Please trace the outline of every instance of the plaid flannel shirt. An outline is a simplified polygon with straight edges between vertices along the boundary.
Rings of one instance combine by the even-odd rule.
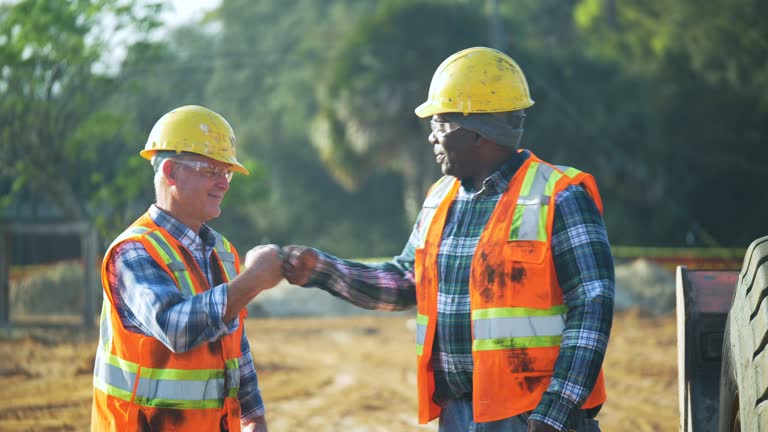
[[[199,235],[153,204],[149,210],[150,216],[156,224],[164,228],[190,251],[212,288],[195,296],[180,292],[172,278],[163,270],[138,241],[127,241],[117,246],[107,266],[108,279],[116,310],[124,326],[130,331],[155,338],[174,352],[186,352],[201,344],[216,341],[236,330],[239,324],[237,319],[227,323],[222,321],[227,305],[227,283],[215,285],[211,257],[215,241],[215,231],[206,225],[202,226]],[[265,410],[249,345],[244,331],[239,361],[240,383],[238,394],[241,407],[241,422],[248,422],[264,414]]]
[[[557,194],[551,247],[558,280],[563,291],[565,304],[569,307],[559,354],[549,388],[530,417],[558,428],[562,427],[571,411],[582,404],[591,393],[605,355],[613,317],[614,277],[613,259],[603,219],[593,201],[581,186],[570,186]],[[469,285],[470,267],[475,248],[492,212],[514,175],[529,155],[526,150],[517,154],[485,180],[480,191],[474,190],[469,182],[463,182],[448,213],[438,256],[438,318],[432,360],[436,385],[435,399],[446,399],[471,397],[473,368]],[[385,310],[401,310],[414,306],[416,301],[413,273],[416,225],[402,253],[389,262],[374,264],[364,264],[338,258],[319,251],[320,260],[307,286],[316,286],[366,309]]]

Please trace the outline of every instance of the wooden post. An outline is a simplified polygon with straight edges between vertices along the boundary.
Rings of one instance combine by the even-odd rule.
[[[0,228],[0,327],[8,327],[10,324],[10,233]]]

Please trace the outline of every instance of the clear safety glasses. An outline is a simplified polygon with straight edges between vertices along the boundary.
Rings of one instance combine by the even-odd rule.
[[[462,127],[459,124],[451,122],[442,122],[431,120],[430,124],[432,132],[436,137],[441,138],[450,133]]]
[[[230,183],[233,176],[233,171],[228,168],[213,165],[208,162],[204,161],[176,160],[172,161],[193,169],[195,171],[200,175],[206,178],[213,179],[220,176],[225,178]]]

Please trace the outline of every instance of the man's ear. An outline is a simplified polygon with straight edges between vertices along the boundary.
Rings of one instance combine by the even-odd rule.
[[[168,185],[172,186],[176,184],[176,176],[174,171],[174,167],[170,160],[166,159],[166,160],[162,162],[161,169],[167,181]]]

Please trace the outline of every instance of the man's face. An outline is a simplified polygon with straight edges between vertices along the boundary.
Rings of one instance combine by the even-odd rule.
[[[441,165],[441,169],[444,175],[454,176],[460,179],[473,177],[477,170],[477,152],[474,145],[480,137],[473,132],[448,121],[438,113],[432,117],[431,123],[432,131],[427,139],[432,146],[436,158],[436,162]]]
[[[175,176],[175,183],[172,194],[174,204],[183,214],[186,218],[199,223],[205,223],[219,216],[221,212],[220,204],[229,188],[229,180],[226,174],[229,170],[229,165],[201,155],[192,155],[180,160],[173,160]]]

